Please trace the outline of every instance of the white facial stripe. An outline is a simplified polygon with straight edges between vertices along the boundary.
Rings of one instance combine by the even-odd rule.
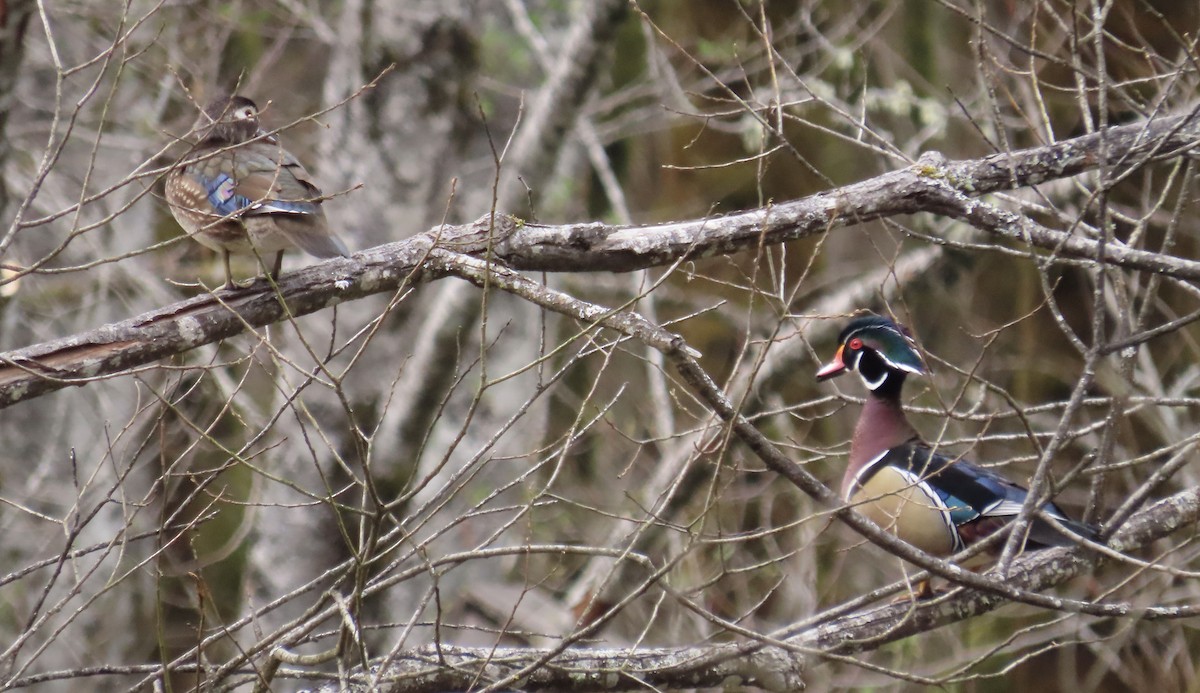
[[[907,364],[894,362],[881,352],[877,352],[887,365],[892,368],[914,374],[924,374],[924,369]]]
[[[860,370],[859,374],[867,388],[872,391],[877,389],[884,384],[888,376],[888,372],[885,370],[876,381],[869,380]]]

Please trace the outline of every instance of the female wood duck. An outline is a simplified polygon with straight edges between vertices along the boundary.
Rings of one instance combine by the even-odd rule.
[[[878,315],[856,318],[841,332],[835,358],[816,373],[821,382],[855,369],[870,392],[852,437],[849,464],[842,483],[841,496],[882,528],[889,529],[900,538],[934,556],[948,556],[985,537],[1016,518],[1028,494],[1026,489],[995,473],[964,460],[937,453],[924,442],[906,418],[899,400],[906,375],[927,373],[909,330]],[[1031,520],[1026,548],[1072,545],[1073,539],[1041,518]],[[1040,509],[1072,533],[1094,541],[1098,537],[1096,528],[1069,519],[1054,503],[1045,503]]]
[[[284,249],[299,248],[317,257],[350,256],[346,245],[330,230],[321,206],[323,195],[299,161],[260,127],[257,106],[246,97],[222,95],[209,102],[193,128],[200,133],[200,141],[167,178],[164,192],[172,213],[186,232],[201,244],[222,253],[227,289],[236,286],[230,270],[229,253],[277,253],[270,276],[279,277]]]

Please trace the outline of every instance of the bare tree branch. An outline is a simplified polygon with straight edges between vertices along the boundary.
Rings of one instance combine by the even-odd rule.
[[[925,211],[959,216],[986,231],[1070,258],[1089,259],[1191,281],[1200,280],[1200,262],[1109,243],[1101,254],[1096,240],[1047,229],[1025,218],[970,199],[986,192],[1039,183],[1054,177],[1075,175],[1105,163],[1136,162],[1140,165],[1153,156],[1182,155],[1200,133],[1200,118],[1183,116],[1125,126],[1054,145],[974,160],[944,164],[932,156],[908,168],[798,200],[738,214],[659,225],[620,227],[595,222],[552,226],[525,224],[500,216],[494,230],[486,218],[467,226],[446,226],[412,238],[358,253],[351,260],[335,260],[287,275],[278,287],[288,309],[284,309],[267,285],[227,295],[198,297],[83,334],[0,355],[0,408],[64,387],[124,372],[254,328],[372,294],[395,290],[405,282],[439,278],[422,272],[421,263],[435,244],[467,255],[491,251],[496,259],[516,269],[551,271],[628,271],[690,259],[738,252],[762,244],[778,244],[870,220]],[[1100,162],[1097,148],[1104,138],[1111,161]],[[1055,161],[1057,174],[1045,171]]]

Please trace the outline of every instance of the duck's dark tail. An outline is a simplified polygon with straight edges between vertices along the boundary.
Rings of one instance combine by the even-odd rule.
[[[1100,542],[1100,534],[1099,527],[1070,519],[1061,514],[1047,512],[1048,518],[1037,518],[1033,521],[1030,531],[1030,543],[1040,547],[1063,546],[1070,546],[1078,543],[1076,537],[1095,542]]]

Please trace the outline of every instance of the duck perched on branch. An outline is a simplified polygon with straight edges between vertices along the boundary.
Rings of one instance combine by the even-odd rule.
[[[299,248],[319,258],[350,256],[348,248],[329,226],[322,208],[323,195],[299,161],[260,126],[258,108],[252,100],[236,95],[220,95],[204,108],[193,130],[199,133],[199,142],[167,178],[164,192],[172,214],[187,233],[199,243],[221,253],[226,277],[225,288],[235,288],[229,261],[231,253],[258,253],[265,265],[267,255],[275,254],[273,265],[267,270],[272,278],[279,277],[284,249]]]
[[[821,382],[855,370],[869,392],[853,435],[848,466],[841,486],[841,496],[878,525],[927,553],[942,557],[952,555],[1014,521],[1028,496],[1028,490],[1004,477],[961,458],[947,457],[926,444],[906,417],[900,402],[902,388],[908,375],[925,375],[927,369],[910,332],[904,327],[882,316],[870,315],[854,319],[839,335],[839,345],[833,359],[815,374]],[[1024,548],[1033,549],[1077,543],[1081,539],[1096,540],[1097,528],[1071,519],[1056,504],[1047,501],[1031,520]],[[927,583],[920,588],[927,594]]]

